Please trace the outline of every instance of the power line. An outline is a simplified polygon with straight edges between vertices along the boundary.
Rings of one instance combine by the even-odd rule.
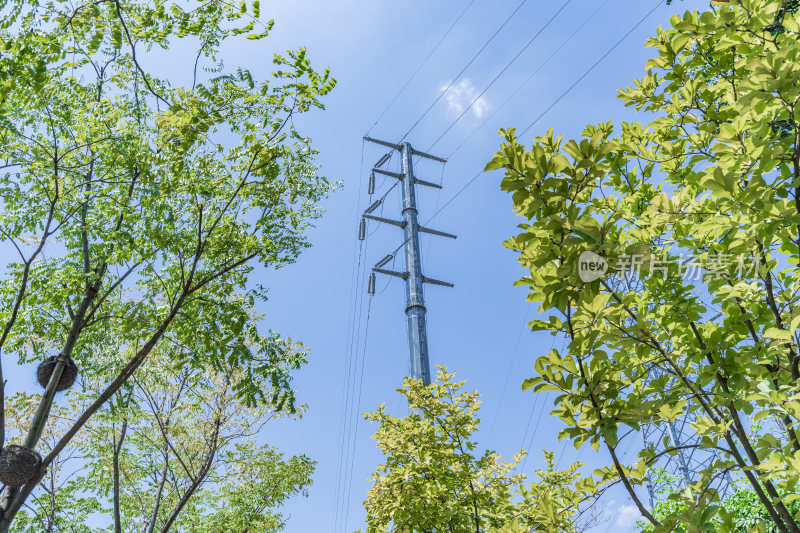
[[[559,467],[568,443],[570,442],[570,438],[564,438],[564,443],[560,452],[556,459],[555,468],[557,471]]]
[[[528,425],[523,436],[521,447],[526,450],[530,450],[533,444],[533,442],[540,426],[541,419],[546,405],[546,401],[544,398],[545,394],[537,394],[536,401],[538,401],[539,397],[542,397],[542,403],[538,414],[536,423],[533,427],[534,429],[529,440],[527,442],[530,444],[525,445],[527,435],[531,422],[536,403],[532,406],[531,415],[528,421]],[[524,459],[521,467],[521,471],[524,471],[529,455],[528,453]],[[562,343],[561,351],[563,352],[567,340],[565,335],[564,341]],[[551,352],[555,344],[556,336],[553,336],[553,340],[551,344]]]
[[[573,0],[567,0],[519,51],[503,68],[485,88],[481,92],[478,96],[474,98],[471,102],[461,113],[439,136],[428,149],[427,151],[431,150],[473,106],[516,61],[536,40],[550,25],[556,18]]]
[[[645,15],[602,56],[581,76],[565,91],[526,128],[518,136],[523,135],[538,122],[541,118],[561,101],[565,97],[605,59],[652,14],[663,4],[665,0],[659,0],[655,7]]]
[[[366,259],[363,263],[363,269],[357,273],[360,282],[357,286],[358,292],[358,300],[357,323],[355,329],[355,340],[353,346],[352,386],[350,390],[350,399],[348,412],[347,425],[345,429],[347,433],[347,445],[345,449],[344,468],[345,476],[343,480],[343,509],[345,521],[342,525],[342,530],[346,530],[346,524],[349,508],[349,492],[354,458],[351,451],[355,446],[355,434],[358,422],[357,413],[354,408],[356,378],[358,374],[359,365],[358,360],[358,348],[361,338],[361,329],[363,313],[364,275],[366,271]],[[368,246],[368,242],[365,238],[365,256]]]
[[[356,392],[356,378],[359,373],[358,353],[361,342],[361,329],[363,313],[364,277],[369,235],[365,235],[363,240],[358,240],[358,259],[356,263],[354,246],[354,270],[351,282],[351,304],[348,334],[346,343],[347,357],[345,365],[346,369],[346,376],[343,393],[339,454],[337,459],[336,508],[333,531],[338,531],[339,527],[345,528],[346,524],[347,508],[349,501],[350,476],[353,468],[351,461],[355,444],[355,437],[354,433],[357,429],[357,419],[355,425],[353,421],[358,415],[359,406],[354,407]],[[362,140],[362,150],[358,185],[357,208],[361,204],[364,169],[364,153],[365,141]],[[395,183],[381,197],[382,201],[396,185]],[[363,358],[362,356],[361,379],[363,381]],[[359,381],[359,404],[361,383]],[[392,154],[388,155],[390,162]],[[367,316],[367,328],[369,317]]]
[[[608,526],[607,527],[604,531],[604,533],[608,533],[611,529],[612,527],[616,525],[617,521],[615,519],[614,521],[615,516],[612,516]],[[620,508],[623,507],[629,503],[632,499],[629,495],[625,501],[624,501],[620,507]]]
[[[366,351],[372,300],[373,296],[369,297],[364,325],[363,348],[359,348],[362,344],[362,327],[365,272],[369,233],[359,244],[357,267],[354,272],[355,276],[351,288],[355,287],[355,293],[351,298],[351,311],[352,321],[349,342],[346,383],[343,404],[343,414],[344,420],[341,431],[342,449],[339,456],[339,471],[337,475],[336,513],[333,531],[346,531],[349,515],[349,504],[356,450]],[[361,176],[359,182],[358,204],[361,204],[361,189],[363,178],[363,142],[362,144]],[[380,196],[381,203],[398,183],[396,182]],[[361,356],[359,361],[359,350]]]
[[[382,203],[391,191],[401,183],[401,181],[400,180],[396,180],[382,195],[379,200]]]
[[[441,193],[443,189],[445,179],[445,175],[446,163],[441,164],[441,174],[439,182],[439,189],[437,189],[435,197],[434,212],[438,209],[440,201]],[[428,260],[432,243],[432,239],[428,240],[428,244],[424,258],[424,267],[427,268]]]
[[[446,38],[468,10],[471,7],[475,0],[471,0],[440,39],[414,71],[404,84],[387,105],[366,133],[367,137],[374,128],[385,115],[391,107],[412,81]]]
[[[527,451],[531,448],[538,428],[541,421],[541,418],[546,404],[546,400],[543,400],[540,407],[533,433],[528,441],[529,444],[525,445],[525,440],[523,440],[521,448]],[[535,406],[539,399],[539,395],[537,395],[535,403],[528,421],[528,427],[526,427],[526,432],[524,438],[527,437],[527,432],[532,420]],[[530,455],[528,452],[523,460],[520,471],[524,471],[527,461],[527,460]]]
[[[342,413],[341,418],[342,422],[340,432],[337,461],[336,495],[335,499],[334,530],[340,518],[341,498],[341,483],[345,465],[343,464],[346,429],[348,425],[350,408],[348,402],[350,391],[353,360],[353,343],[355,331],[355,315],[361,281],[359,274],[362,268],[362,261],[364,249],[364,241],[358,240],[356,236],[357,247],[354,243],[353,254],[353,274],[351,278],[350,295],[350,306],[348,314],[348,332],[345,342],[346,359],[344,366],[345,371],[341,405]],[[359,176],[357,202],[357,208],[361,202],[361,184],[363,177],[365,141],[362,141],[361,158],[359,170]]]
[[[398,143],[399,144],[411,133],[421,121],[447,92],[455,82],[468,68],[475,60],[479,56],[523,6],[528,0],[523,0],[511,14],[483,45],[472,57],[468,62],[461,70],[451,81],[448,85],[437,97],[414,123],[407,132],[403,136]]]
[[[527,325],[531,308],[530,304],[525,306],[524,324],[520,330],[516,341],[511,360],[510,360],[501,392],[501,396],[497,406],[487,441],[487,445],[491,444],[492,439],[496,425],[502,406],[505,395],[519,350],[519,348],[523,333],[528,329]]]
[[[482,130],[489,120],[495,116],[497,112],[501,109],[518,94],[521,89],[525,86],[580,32],[611,0],[605,0],[601,5],[572,32],[550,56],[531,73],[502,103],[491,112],[487,118],[476,127],[472,131],[453,152],[448,155],[446,159],[451,159],[478,131]]]
[[[477,174],[464,186],[454,195],[441,207],[430,217],[425,221],[424,225],[426,225],[433,221],[438,214],[445,208],[482,174],[484,173],[481,171]],[[397,247],[392,251],[390,255],[394,255],[412,238],[419,233],[415,232],[406,239]]]
[[[341,408],[342,412],[341,421],[342,421],[337,456],[337,468],[336,491],[334,518],[334,525],[338,520],[339,510],[340,486],[342,471],[342,463],[344,440],[345,411],[347,404],[347,395],[349,387],[351,344],[355,318],[354,316],[356,296],[357,271],[361,269],[361,261],[363,250],[363,241],[358,241],[357,237],[353,247],[353,273],[350,286],[347,334],[345,341],[345,350],[346,358],[344,368]],[[361,157],[359,172],[359,185],[363,177],[363,168],[365,144],[362,140]],[[359,186],[357,205],[360,204],[361,190]]]
[[[349,422],[350,405],[348,401],[350,395],[353,360],[353,356],[352,345],[354,336],[355,322],[356,297],[354,287],[357,283],[353,283],[350,290],[353,294],[351,298],[351,307],[349,315],[351,323],[346,341],[346,352],[344,386],[342,390],[342,396],[341,409],[342,409],[339,444],[337,458],[337,467],[336,490],[334,524],[337,524],[340,517],[340,498],[342,497],[341,490],[342,477],[345,467],[343,459],[345,456],[345,436]],[[358,267],[354,269],[354,278],[360,272],[362,263],[363,241],[359,246],[358,261]],[[347,345],[351,346],[348,350]]]
[[[364,287],[363,280],[366,269],[366,259],[362,264],[363,268],[357,272],[359,282],[357,286],[358,293],[355,334],[351,343],[351,357],[352,363],[349,370],[349,380],[351,384],[348,396],[349,401],[347,406],[345,424],[343,428],[346,435],[346,443],[343,456],[343,476],[341,490],[342,509],[339,514],[339,518],[342,531],[346,530],[346,523],[349,507],[349,492],[354,458],[351,451],[355,446],[355,434],[357,426],[357,414],[355,410],[356,381],[359,370],[358,352],[361,339],[361,329],[363,313],[363,299]],[[368,243],[365,239],[365,256]],[[342,518],[345,522],[341,522]]]
[[[604,60],[651,15],[663,4],[665,0],[659,0],[658,4],[643,17],[621,38],[608,50],[544,111],[527,127],[518,135],[521,136],[537,123],[542,117],[559,103],[565,97],[599,65]],[[484,171],[480,170],[464,185],[439,208],[426,222],[426,224],[434,220],[436,216],[458,197],[482,175]],[[524,0],[506,21],[500,29],[505,25],[522,6],[528,0]],[[411,238],[408,238],[392,252],[395,253]],[[403,137],[403,139],[410,133],[422,117],[421,117]],[[434,103],[441,97],[441,94]],[[499,33],[499,28],[495,34]],[[431,105],[428,110],[433,106]]]
[[[361,369],[359,375],[359,381],[356,408],[354,412],[355,418],[355,423],[353,431],[353,446],[351,452],[350,468],[346,480],[346,504],[350,502],[350,493],[352,486],[352,479],[357,443],[359,418],[359,414],[361,407],[361,401],[363,386],[364,369],[366,360],[366,353],[372,302],[375,294],[370,294],[368,301],[367,311],[363,347],[361,357]],[[343,530],[346,532],[349,515],[349,505],[346,505]]]
[[[564,92],[527,127],[518,136],[522,136],[532,127],[549,111],[553,108],[573,89],[584,79],[605,59],[652,14],[663,4],[665,0],[659,0],[658,4],[641,19],[598,60],[588,69]],[[479,170],[476,174],[440,207],[426,223],[431,221],[443,210],[459,196],[479,178],[485,171]]]
[[[454,152],[449,155],[447,159],[450,159],[466,142],[479,129],[483,127],[494,114],[516,95],[519,90],[531,80],[560,50],[572,39],[576,36],[578,32],[608,4],[611,0],[605,0],[598,8],[573,31],[570,35],[523,83],[518,86],[516,90],[469,135]],[[494,432],[499,412],[500,412],[512,371],[518,355],[518,350],[523,333],[527,328],[528,318],[531,308],[528,306],[525,311],[524,324],[518,335],[513,354],[507,370],[501,395],[489,435],[488,440],[490,443]],[[547,22],[549,24],[569,2],[568,2]],[[524,445],[528,430],[527,427],[521,443]],[[532,417],[536,405],[535,402],[530,413]],[[537,34],[537,37],[547,26],[546,24]],[[437,197],[437,209],[438,207],[438,195]],[[443,133],[436,142],[444,135]],[[533,41],[533,38],[526,47]],[[514,59],[520,55],[518,54]],[[555,341],[554,337],[553,346]]]
[[[465,190],[483,174],[485,170],[480,170],[476,175],[452,196],[442,205],[426,223],[431,222],[434,218],[460,195]]]

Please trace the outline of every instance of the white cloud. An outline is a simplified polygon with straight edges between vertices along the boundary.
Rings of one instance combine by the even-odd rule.
[[[468,78],[464,78],[459,82],[452,85],[448,90],[446,86],[440,90],[446,91],[444,96],[449,109],[459,114],[463,113],[471,104],[470,111],[478,118],[482,118],[488,109],[488,102],[482,97],[476,99],[478,92],[476,88]]]
[[[618,508],[615,525],[620,528],[632,528],[636,522],[642,517],[635,505],[623,505]]]

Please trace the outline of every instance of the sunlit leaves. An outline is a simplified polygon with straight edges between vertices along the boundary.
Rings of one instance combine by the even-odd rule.
[[[379,424],[374,437],[387,460],[371,478],[372,484],[366,503],[368,532],[446,530],[465,533],[477,531],[558,531],[571,532],[580,530],[582,505],[598,487],[593,481],[578,481],[580,464],[575,464],[562,471],[556,469],[553,454],[545,451],[545,468],[537,471],[537,479],[530,484],[515,470],[526,452],[522,451],[506,463],[491,449],[480,454],[474,437],[478,427],[479,395],[475,392],[462,391],[465,382],[454,382],[454,375],[441,368],[435,382],[425,388],[420,380],[406,379],[399,392],[408,402],[411,413],[403,417],[391,415],[382,403],[374,413],[366,413],[365,418]]]
[[[527,273],[518,283],[529,287],[528,299],[552,317],[530,325],[566,337],[567,348],[540,355],[533,366],[536,376],[525,381],[523,387],[557,392],[558,401],[553,413],[566,423],[565,434],[579,445],[605,446],[610,452],[636,435],[625,430],[663,425],[684,415],[692,423],[702,449],[715,448],[720,462],[702,468],[690,489],[673,493],[676,515],[659,514],[666,531],[670,523],[707,524],[719,508],[703,498],[723,464],[741,478],[753,470],[763,475],[755,488],[774,495],[759,503],[783,512],[776,490],[794,491],[798,474],[793,456],[800,443],[788,429],[796,425],[800,353],[797,332],[800,285],[800,144],[800,127],[797,120],[800,103],[800,52],[796,5],[774,0],[745,0],[716,5],[712,10],[673,16],[670,29],[660,28],[647,44],[655,53],[644,77],[619,92],[624,103],[647,115],[644,123],[587,125],[581,139],[567,141],[549,129],[526,147],[513,130],[501,131],[503,144],[486,169],[506,169],[502,188],[511,193],[515,210],[526,219],[519,234],[507,241]],[[608,276],[585,283],[578,274],[578,257],[588,249],[610,263]],[[608,475],[640,484],[655,465],[652,452],[642,449],[636,473],[617,463]],[[752,415],[761,423],[756,437],[751,435]],[[665,442],[667,451],[674,454],[676,443]]]
[[[0,192],[0,227],[4,248],[12,251],[0,282],[0,353],[26,364],[60,352],[75,358],[83,377],[106,384],[103,399],[118,392],[160,343],[182,348],[173,353],[176,363],[200,372],[229,370],[231,393],[247,408],[269,405],[288,412],[298,408],[290,382],[292,372],[305,362],[305,349],[265,328],[255,306],[266,294],[252,287],[251,277],[256,268],[268,270],[290,265],[309,244],[304,232],[320,214],[318,204],[334,186],[319,173],[310,141],[293,127],[296,114],[323,107],[319,99],[336,85],[328,70],[316,72],[304,48],[276,57],[275,72],[225,66],[217,56],[223,42],[246,36],[265,38],[273,22],[258,23],[258,2],[151,3],[128,0],[82,4],[58,1],[39,4],[35,0],[8,3],[0,37]],[[162,54],[171,68],[161,78],[152,64]]]

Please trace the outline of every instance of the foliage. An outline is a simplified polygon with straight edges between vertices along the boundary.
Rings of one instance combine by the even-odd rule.
[[[732,494],[721,502],[718,514],[709,523],[703,524],[708,531],[732,533],[748,533],[752,531],[762,531],[766,533],[776,533],[780,530],[771,520],[768,512],[759,500],[758,495],[751,489],[736,484]],[[658,500],[653,510],[653,516],[659,520],[667,519],[674,514],[685,512],[686,508],[685,503],[668,499]],[[787,508],[792,516],[796,517],[800,510],[800,499],[791,499],[787,503]],[[653,531],[653,525],[639,521],[637,524],[642,531]],[[677,533],[686,532],[689,528],[684,524],[679,524],[672,530]],[[669,486],[673,492],[679,490],[678,485],[674,483]]]
[[[742,488],[735,491],[733,495],[724,501],[721,512],[721,520],[726,527],[717,526],[718,531],[727,531],[733,533],[746,533],[761,528],[768,533],[778,533],[778,527],[771,522],[769,514],[758,498],[757,494],[751,489]],[[795,517],[800,513],[800,501],[792,499],[787,502],[787,507],[791,515]]]
[[[160,342],[182,347],[173,353],[177,364],[198,370],[236,368],[230,387],[248,407],[266,403],[295,409],[289,373],[305,359],[275,334],[259,328],[250,310],[266,296],[266,289],[247,282],[253,269],[288,266],[308,244],[303,232],[319,214],[318,202],[330,192],[332,183],[318,174],[310,141],[293,128],[294,115],[322,107],[319,99],[336,85],[327,71],[315,72],[304,49],[277,56],[256,71],[226,67],[217,56],[222,44],[235,39],[250,39],[252,50],[260,50],[273,22],[257,28],[258,0],[236,3],[188,0],[168,3],[133,0],[68,1],[2,0],[3,19],[0,23],[0,232],[4,250],[12,252],[0,278],[0,353],[21,363],[37,362],[58,353],[60,362],[27,428],[24,446],[36,447],[52,407],[56,383],[69,356],[75,359],[83,377],[103,383],[44,459],[39,477],[91,418],[117,394]],[[39,480],[35,478],[18,492],[8,490],[1,502],[0,531],[5,531]],[[160,78],[145,67],[157,58],[168,59],[172,76],[182,68],[184,80]],[[176,50],[194,50],[187,57]]]
[[[85,525],[90,514],[93,526],[83,525],[85,531],[190,531],[199,533],[248,532],[270,532],[283,530],[284,518],[276,509],[294,494],[305,494],[315,463],[304,456],[286,457],[276,449],[256,443],[256,434],[272,420],[289,415],[287,406],[281,412],[270,406],[244,407],[231,387],[238,369],[220,374],[208,370],[178,369],[171,360],[172,350],[157,350],[133,378],[129,388],[95,416],[84,431],[72,442],[73,447],[61,453],[47,475],[47,492],[31,499],[28,509],[18,513],[14,529],[21,532],[68,531],[76,521]],[[87,383],[86,392],[70,396],[68,405],[56,407],[41,441],[44,446],[54,442],[65,425],[101,382]],[[37,402],[35,396],[19,394],[9,400],[9,425],[11,438],[20,438]]]
[[[583,484],[577,483],[579,463],[563,471],[556,471],[552,453],[546,453],[546,468],[537,472],[537,481],[525,487],[525,475],[514,472],[525,454],[524,450],[507,462],[490,449],[480,453],[474,435],[478,428],[479,395],[475,392],[461,392],[464,382],[453,382],[454,374],[441,367],[435,382],[426,387],[421,380],[406,378],[400,392],[408,402],[410,413],[404,417],[389,415],[384,404],[379,405],[376,412],[366,414],[364,418],[379,424],[374,437],[387,460],[371,478],[373,483],[366,501],[368,532],[404,531],[423,532],[441,531],[468,532],[509,530],[577,531],[575,522],[588,495]]]
[[[727,473],[753,491],[778,531],[800,531],[790,511],[800,471],[800,441],[795,431],[800,412],[798,381],[800,377],[800,269],[800,14],[782,0],[741,0],[671,18],[672,29],[661,29],[646,43],[658,53],[647,64],[646,75],[619,93],[624,103],[647,117],[645,122],[587,125],[582,139],[566,141],[551,130],[535,139],[530,149],[519,143],[513,129],[501,132],[506,141],[486,169],[506,169],[502,188],[512,194],[515,210],[528,221],[508,244],[529,274],[518,282],[530,288],[529,300],[539,302],[548,319],[532,321],[531,328],[565,335],[569,346],[536,359],[535,374],[523,387],[558,392],[555,414],[566,423],[562,436],[607,452],[611,463],[594,474],[597,485],[622,484],[654,531],[667,531],[679,523],[697,532],[721,515],[714,486]],[[681,416],[687,416],[698,436],[694,452],[714,456],[688,488],[668,495],[677,504],[668,516],[653,517],[635,491],[658,466],[661,454],[677,453],[671,441],[641,450],[636,464],[624,465],[616,452],[646,424],[663,425]],[[578,271],[589,266],[584,252],[609,271],[594,280]],[[754,422],[765,428],[757,437],[749,433]],[[782,31],[772,31],[780,14]]]

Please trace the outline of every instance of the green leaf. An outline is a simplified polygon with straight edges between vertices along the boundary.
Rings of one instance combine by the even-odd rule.
[[[766,338],[784,340],[790,340],[791,336],[789,332],[785,330],[774,327],[771,327],[766,329],[763,335]]]

